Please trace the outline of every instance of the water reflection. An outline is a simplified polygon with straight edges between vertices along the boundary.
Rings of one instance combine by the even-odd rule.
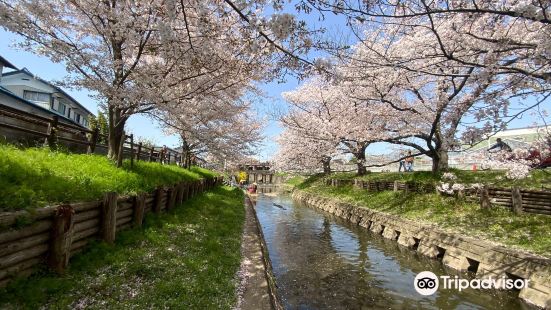
[[[454,271],[446,269],[438,261],[419,256],[413,251],[400,246],[395,242],[370,233],[362,228],[324,212],[295,204],[286,196],[260,193],[257,198],[256,209],[266,240],[280,294],[286,308],[293,309],[522,309],[529,308],[516,297],[519,292],[494,291],[490,293],[474,290],[465,290],[461,292],[440,289],[436,294],[427,297],[419,295],[413,288],[413,279],[419,271],[430,270],[437,274],[455,275]],[[285,209],[277,207],[273,204],[282,205]]]

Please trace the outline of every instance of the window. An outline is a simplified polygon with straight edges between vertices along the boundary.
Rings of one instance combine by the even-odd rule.
[[[77,113],[75,113],[75,117],[74,120],[78,123],[80,123],[81,115]]]
[[[31,91],[24,90],[24,99],[35,102],[44,102],[49,104],[50,102],[50,94],[48,93],[46,93]]]
[[[58,104],[57,109],[56,111],[63,115],[65,115],[66,109],[66,104],[65,104],[63,99],[62,98],[58,98]]]

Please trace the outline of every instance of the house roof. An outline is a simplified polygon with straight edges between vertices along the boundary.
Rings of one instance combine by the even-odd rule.
[[[21,102],[21,103],[29,105],[33,107],[44,111],[52,115],[55,115],[60,116],[65,120],[84,128],[86,128],[85,127],[73,120],[57,113],[53,111],[42,107],[32,102],[20,97],[7,89],[1,86],[0,87],[0,93],[2,93],[11,97]]]
[[[82,109],[90,114],[94,115],[92,112],[87,109],[75,99],[67,93],[62,89],[43,79],[37,76],[32,73],[26,68],[24,66],[24,68],[2,74],[2,76],[8,76],[17,74],[22,73],[27,75],[48,85],[54,88],[56,91],[61,93],[72,101],[78,105],[78,107]]]
[[[16,67],[8,61],[5,58],[0,55],[0,65],[1,63],[4,67],[11,68],[17,70],[18,70],[17,67]]]

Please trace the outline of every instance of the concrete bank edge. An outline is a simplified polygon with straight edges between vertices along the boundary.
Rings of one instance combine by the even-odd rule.
[[[258,219],[254,203],[252,201],[254,200],[246,193],[246,203],[250,205],[253,211],[255,221],[258,229],[261,248],[263,261],[265,268],[265,275],[269,290],[270,298],[272,305],[273,309],[278,310],[283,310],[284,308],[282,305],[281,299],[278,293],[277,286],[274,274],[265,239],[263,233],[262,228]]]

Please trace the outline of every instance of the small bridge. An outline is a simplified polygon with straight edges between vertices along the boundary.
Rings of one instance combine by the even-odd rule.
[[[279,178],[273,174],[275,173],[271,168],[270,163],[264,162],[266,163],[243,164],[239,166],[239,170],[247,173],[247,180],[249,184],[254,182],[258,183],[267,184],[277,183]]]

